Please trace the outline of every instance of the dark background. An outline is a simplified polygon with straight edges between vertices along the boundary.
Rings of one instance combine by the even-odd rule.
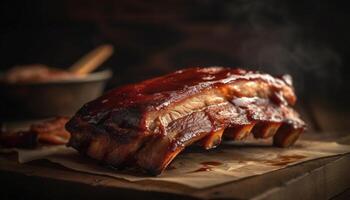
[[[305,2],[269,0],[265,1],[240,0],[228,1],[190,0],[169,1],[165,0],[131,0],[113,1],[109,0],[11,1],[1,1],[1,37],[0,50],[2,62],[1,72],[15,65],[41,63],[56,67],[68,67],[90,50],[103,43],[112,43],[115,47],[116,53],[103,67],[113,69],[115,77],[108,83],[108,89],[120,85],[134,82],[190,66],[204,66],[219,65],[259,70],[276,75],[286,73],[292,74],[299,99],[299,109],[310,125],[310,130],[323,131],[346,131],[350,121],[349,112],[349,56],[349,7],[339,2],[310,0]]]

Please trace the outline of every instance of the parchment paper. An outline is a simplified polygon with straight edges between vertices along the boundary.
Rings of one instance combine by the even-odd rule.
[[[45,147],[34,150],[12,149],[6,151],[14,151],[18,152],[18,161],[22,163],[38,159],[46,159],[52,162],[57,163],[67,168],[74,170],[93,174],[104,175],[124,179],[130,181],[152,180],[153,181],[166,181],[180,184],[195,188],[203,188],[241,179],[251,176],[262,174],[287,167],[288,166],[314,159],[342,154],[350,152],[350,145],[341,145],[335,142],[308,141],[302,140],[297,142],[297,144],[290,148],[279,148],[273,147],[268,143],[255,140],[254,142],[236,143],[225,143],[215,150],[207,151],[196,149],[192,149],[179,155],[171,164],[165,172],[157,177],[153,177],[131,171],[122,171],[102,166],[90,159],[81,156],[73,149],[62,146],[50,147]]]

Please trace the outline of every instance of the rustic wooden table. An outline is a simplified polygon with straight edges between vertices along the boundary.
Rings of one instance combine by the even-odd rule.
[[[258,176],[251,177],[221,185],[204,189],[194,189],[181,185],[165,182],[153,182],[149,181],[131,182],[119,179],[103,176],[89,174],[73,171],[52,163],[43,160],[35,161],[25,164],[18,164],[16,160],[16,155],[2,154],[0,157],[0,175],[2,183],[2,196],[6,199],[22,199],[26,198],[49,199],[116,199],[224,199],[327,199],[334,198],[341,199],[349,195],[350,181],[349,169],[350,165],[350,154],[319,159],[310,161]],[[349,136],[343,143],[349,144]]]

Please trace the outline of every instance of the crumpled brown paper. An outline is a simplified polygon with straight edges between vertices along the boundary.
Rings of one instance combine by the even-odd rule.
[[[287,166],[323,157],[331,156],[350,152],[350,145],[343,145],[333,142],[310,141],[300,140],[293,147],[284,149],[273,147],[265,142],[258,141],[242,143],[227,143],[222,145],[218,148],[210,151],[206,151],[194,149],[181,154],[175,159],[164,173],[157,177],[148,176],[144,174],[137,173],[129,171],[120,171],[99,165],[95,161],[81,156],[73,149],[62,146],[50,147],[45,147],[34,150],[12,149],[18,152],[18,158],[20,163],[38,159],[46,159],[50,161],[61,165],[73,170],[94,174],[103,175],[124,179],[130,181],[152,180],[153,181],[166,181],[180,184],[195,188],[204,188],[256,175],[262,174],[287,167]]]

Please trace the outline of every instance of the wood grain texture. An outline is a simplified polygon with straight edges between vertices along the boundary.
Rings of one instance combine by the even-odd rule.
[[[223,199],[328,199],[336,196],[350,187],[350,176],[348,176],[348,171],[350,164],[350,154],[341,155],[313,160],[298,164],[262,175],[250,177],[213,187],[202,189],[195,189],[174,183],[147,181],[131,182],[120,179],[110,177],[79,172],[67,169],[59,165],[43,160],[34,161],[24,164],[18,164],[16,154],[0,154],[0,178],[2,181],[2,190],[1,195],[2,199],[22,199],[27,198],[46,199],[116,199]],[[336,136],[338,142],[345,144],[350,144],[350,135],[338,132],[335,134],[304,134],[303,139],[316,139],[326,141],[334,141]]]
[[[15,155],[9,156],[0,156],[0,176],[2,181],[8,183],[5,187],[5,197],[11,198],[15,197],[20,198],[24,196],[53,199],[72,198],[85,198],[89,199],[98,198],[128,198],[143,199],[148,197],[154,199],[266,199],[327,199],[340,193],[350,186],[350,177],[346,176],[348,168],[350,165],[350,154],[326,158],[307,162],[269,173],[260,176],[256,176],[206,189],[194,189],[173,183],[148,181],[130,182],[124,180],[72,171],[47,161],[36,161],[26,164],[19,165],[15,160]]]

